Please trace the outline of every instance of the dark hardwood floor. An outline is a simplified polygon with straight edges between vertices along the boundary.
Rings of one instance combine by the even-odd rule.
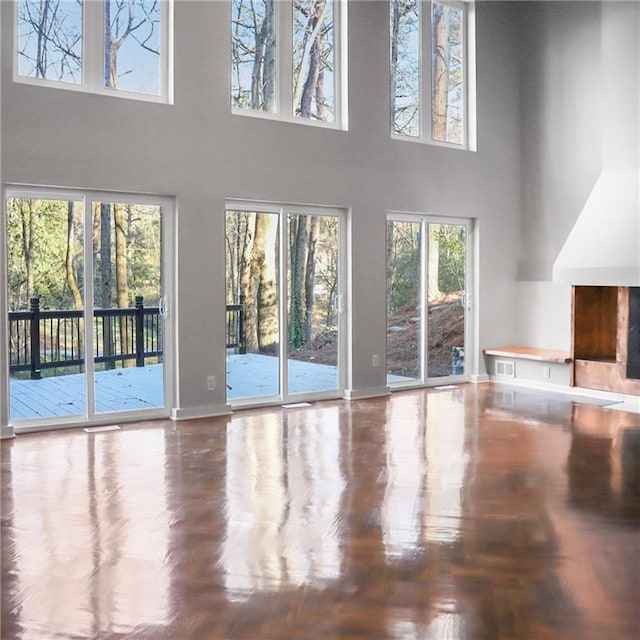
[[[409,391],[374,400],[320,402],[304,408],[247,410],[226,418],[176,423],[162,421],[122,425],[122,430],[89,434],[80,429],[23,435],[2,444],[2,639],[101,639],[190,640],[213,639],[535,639],[542,638],[611,640],[640,638],[640,416],[544,394],[487,384],[443,390]]]

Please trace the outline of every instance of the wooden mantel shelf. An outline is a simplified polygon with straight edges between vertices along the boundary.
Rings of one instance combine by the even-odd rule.
[[[571,362],[571,357],[569,352],[558,350],[542,349],[533,347],[511,346],[502,346],[504,347],[488,348],[483,350],[484,355],[508,357],[558,363],[567,363]]]

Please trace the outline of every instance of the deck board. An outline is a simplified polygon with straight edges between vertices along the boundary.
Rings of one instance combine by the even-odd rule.
[[[39,380],[11,380],[10,386],[11,416],[12,420],[30,420],[42,418],[82,415],[86,412],[85,374],[72,374],[70,375],[50,377]],[[121,369],[96,372],[96,413],[141,409],[149,409],[163,406],[163,365],[150,365],[142,368]]]
[[[11,400],[11,420],[21,420],[86,414],[86,394],[84,373],[46,378],[39,380],[11,380],[10,388]],[[163,365],[150,365],[140,368],[136,367],[96,372],[96,412],[101,413],[164,407],[163,390]],[[252,353],[239,355],[233,354],[227,357],[227,381],[230,387],[226,398],[230,401],[245,399],[277,396],[279,392],[279,358]],[[338,391],[338,367],[293,359],[288,360],[289,394]],[[389,375],[388,381],[399,381],[404,378]]]

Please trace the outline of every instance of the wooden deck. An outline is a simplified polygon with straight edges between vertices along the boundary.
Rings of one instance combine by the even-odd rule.
[[[85,377],[83,373],[45,378],[38,380],[10,380],[11,420],[30,420],[51,417],[82,415],[86,412],[86,400]],[[163,406],[163,365],[151,365],[146,367],[120,369],[96,373],[96,409],[97,413],[155,408]],[[279,358],[250,353],[227,356],[228,400],[277,396],[279,392]],[[337,390],[339,386],[337,367],[290,359],[288,367],[290,393],[299,394]]]
[[[40,380],[20,380],[12,379],[10,383],[11,420],[30,420],[51,417],[59,417],[81,415],[86,412],[86,387],[84,373],[44,378]],[[150,365],[145,367],[121,369],[97,372],[95,390],[97,413],[155,408],[164,406],[163,393],[163,365]]]

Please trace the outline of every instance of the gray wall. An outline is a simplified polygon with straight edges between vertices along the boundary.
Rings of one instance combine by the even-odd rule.
[[[519,57],[520,37],[517,7],[511,3],[480,2],[477,9],[478,153],[464,152],[389,139],[388,106],[388,10],[385,1],[349,3],[349,132],[337,131],[231,115],[229,107],[228,3],[177,0],[175,8],[175,105],[169,106],[17,84],[11,81],[12,4],[2,2],[2,156],[5,182],[63,186],[170,195],[177,197],[177,380],[176,407],[181,415],[214,413],[225,406],[224,388],[208,392],[205,377],[212,374],[222,381],[225,372],[224,323],[224,202],[229,197],[346,207],[350,210],[351,328],[349,391],[364,394],[385,385],[385,367],[371,368],[371,353],[385,353],[385,213],[390,209],[477,218],[478,222],[478,348],[512,341],[516,335],[513,303],[516,290],[520,232],[519,215],[521,203]],[[482,359],[475,353],[470,360],[475,373],[483,373]]]
[[[600,172],[602,143],[600,133],[601,111],[600,94],[602,89],[600,65],[600,4],[596,2],[521,2],[522,42],[521,122],[522,150],[522,191],[523,195],[520,276],[525,281],[550,281],[553,263],[587,198]]]

